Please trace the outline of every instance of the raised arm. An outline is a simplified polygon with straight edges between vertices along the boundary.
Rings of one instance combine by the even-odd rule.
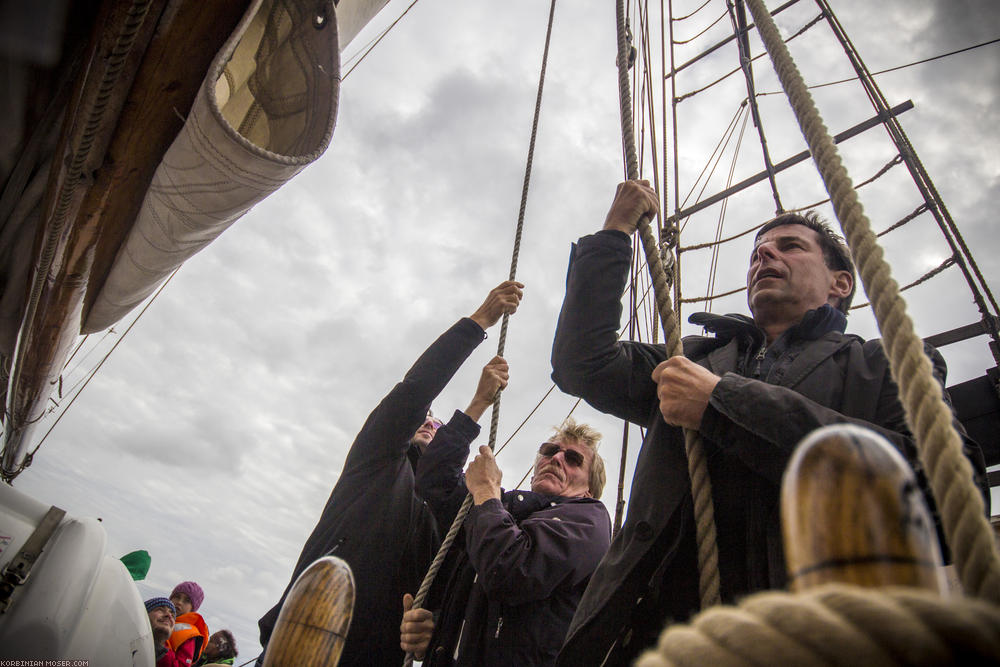
[[[479,426],[476,422],[493,402],[498,391],[507,386],[509,379],[509,367],[504,359],[497,355],[484,368],[472,399],[465,412],[456,411],[450,422],[439,430],[418,463],[415,484],[416,493],[428,503],[442,531],[447,531],[467,493],[462,472],[469,454],[471,444],[479,432]]]
[[[422,354],[400,382],[395,385],[368,417],[353,443],[344,466],[343,475],[362,472],[369,466],[401,459],[406,456],[410,440],[425,418],[432,402],[448,383],[462,364],[485,337],[484,329],[470,318],[463,318],[442,335]]]
[[[622,312],[621,298],[625,288],[633,251],[629,236],[641,217],[656,213],[655,194],[644,181],[630,181],[620,185],[602,231],[583,238],[573,247],[567,277],[566,293],[560,314],[552,349],[552,378],[561,391],[581,397],[597,409],[640,424],[645,424],[656,404],[656,387],[649,374],[665,356],[661,346],[618,341],[618,330]]]
[[[426,416],[432,402],[444,388],[471,353],[485,337],[485,330],[494,325],[503,314],[515,312],[523,293],[523,284],[513,281],[505,281],[490,291],[485,300],[470,317],[462,319],[436,340],[418,359],[402,380],[386,396],[369,416],[354,442],[345,463],[344,475],[363,471],[367,466],[400,459],[405,456],[409,448],[409,441]]]

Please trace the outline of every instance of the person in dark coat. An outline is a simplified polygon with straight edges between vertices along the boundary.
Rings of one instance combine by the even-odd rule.
[[[717,531],[722,600],[729,603],[753,591],[784,588],[787,579],[780,528],[779,495],[781,476],[796,444],[813,429],[832,423],[854,423],[878,432],[897,448],[914,469],[928,499],[928,487],[881,344],[845,333],[847,311],[854,292],[854,268],[847,246],[815,215],[784,214],[762,227],[756,239],[747,276],[748,302],[753,316],[698,314],[690,318],[716,336],[689,336],[683,342],[685,356],[666,360],[664,347],[616,339],[632,254],[630,238],[641,217],[656,215],[658,198],[645,180],[620,184],[602,231],[580,239],[571,253],[566,292],[552,349],[553,379],[561,390],[583,398],[594,408],[648,428],[634,473],[627,518],[581,600],[559,658],[559,665],[628,664],[644,649],[654,644],[665,623],[685,621],[700,608],[694,516],[682,427],[698,430],[703,439],[711,481]],[[975,443],[967,440],[966,451],[989,507],[982,454]],[[945,366],[940,354],[928,348],[938,379],[944,384]]]
[[[596,450],[601,436],[588,426],[569,421],[538,449],[530,490],[501,491],[501,474],[489,446],[482,446],[463,477],[462,468],[479,427],[462,432],[446,427],[438,432],[433,447],[418,465],[417,490],[433,509],[443,532],[450,525],[468,490],[474,503],[444,567],[434,584],[444,588],[440,603],[428,607],[440,610],[436,626],[428,609],[407,611],[401,626],[401,645],[424,659],[424,666],[521,667],[552,665],[586,583],[610,543],[611,524],[606,507],[599,500],[605,481],[603,462]]]
[[[492,290],[483,303],[470,317],[459,320],[423,353],[401,381],[386,395],[367,419],[348,452],[344,467],[318,522],[304,546],[289,583],[277,604],[259,620],[260,640],[265,649],[285,598],[298,575],[317,559],[327,555],[337,556],[350,564],[357,590],[349,634],[339,664],[343,666],[400,665],[405,657],[399,646],[400,601],[404,593],[416,590],[438,548],[440,539],[434,519],[424,502],[414,492],[414,471],[418,460],[441,424],[430,412],[431,404],[471,353],[486,337],[485,330],[496,323],[503,314],[515,312],[522,296],[523,284],[508,280]]]

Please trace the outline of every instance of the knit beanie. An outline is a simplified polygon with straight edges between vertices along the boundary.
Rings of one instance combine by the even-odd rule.
[[[185,593],[190,598],[192,605],[192,611],[197,611],[203,602],[204,597],[204,593],[201,587],[196,583],[192,581],[186,581],[177,585],[171,593],[171,597],[178,593]]]
[[[169,608],[172,614],[176,617],[176,609],[171,600],[165,597],[155,597],[145,601],[145,606],[147,613],[158,607],[165,607]]]

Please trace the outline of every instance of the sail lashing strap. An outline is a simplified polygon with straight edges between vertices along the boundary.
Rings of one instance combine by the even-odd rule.
[[[551,0],[549,15],[529,145],[509,275],[509,280],[515,280],[520,247],[536,137],[553,23],[556,0]],[[426,574],[414,599],[413,610],[422,607],[433,583],[473,504],[472,494],[467,494]],[[494,451],[497,436],[501,391],[498,391],[493,403],[489,441],[489,448]],[[503,356],[506,340],[509,318],[509,314],[505,313],[502,318],[500,333],[498,337],[498,347],[497,356]],[[407,653],[403,663],[404,667],[412,665],[414,655]]]
[[[697,432],[685,429],[685,441],[696,525],[700,600],[703,609],[718,603],[720,599],[720,577],[718,567],[718,553],[711,488],[703,445]],[[664,269],[658,246],[647,219],[642,219],[638,229],[653,287],[657,310],[663,327],[667,354],[672,357],[683,354],[679,331],[680,327],[672,307]],[[624,5],[624,0],[617,0],[618,59],[620,106],[623,145],[626,161],[626,173],[629,180],[638,180],[638,173],[627,60],[628,49]]]
[[[45,547],[65,516],[65,511],[52,505],[19,551],[3,570],[0,574],[0,614],[5,613],[11,606],[15,592],[27,581],[32,569],[41,555]]]

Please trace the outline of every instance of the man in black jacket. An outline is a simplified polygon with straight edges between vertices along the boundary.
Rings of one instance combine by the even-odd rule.
[[[343,666],[401,665],[404,655],[399,646],[400,599],[419,585],[441,541],[436,524],[425,503],[414,493],[414,470],[421,455],[441,424],[430,412],[431,404],[471,353],[486,336],[485,330],[496,323],[503,314],[515,312],[522,296],[523,284],[508,280],[492,290],[483,303],[470,317],[459,320],[424,352],[405,376],[370,414],[349,450],[343,470],[313,531],[305,543],[288,586],[277,604],[259,621],[261,643],[265,649],[284,600],[298,575],[317,559],[329,554],[344,559],[351,567],[357,591],[350,630],[339,664]]]
[[[595,450],[601,436],[588,426],[568,421],[538,448],[530,490],[501,491],[501,473],[488,446],[482,446],[463,477],[462,469],[479,426],[470,417],[481,413],[469,409],[439,431],[432,446],[418,466],[416,489],[433,509],[443,533],[451,523],[468,490],[474,503],[454,546],[431,591],[443,590],[436,627],[428,610],[410,610],[402,617],[401,644],[421,657],[426,653],[425,666],[506,667],[532,667],[553,665],[575,609],[590,576],[610,543],[610,517],[599,499],[605,482],[603,462]],[[479,391],[470,408],[483,399],[492,401],[492,394]],[[502,365],[506,382],[506,364],[499,357],[490,363]]]
[[[703,437],[715,507],[722,600],[727,603],[756,590],[785,587],[786,577],[778,507],[781,476],[796,444],[814,428],[833,423],[855,423],[878,432],[897,448],[914,469],[926,493],[927,486],[881,344],[843,333],[854,286],[853,264],[844,242],[813,215],[784,214],[761,228],[756,239],[747,276],[748,303],[754,316],[697,314],[690,319],[716,335],[684,338],[684,356],[667,360],[663,347],[617,340],[621,301],[632,256],[630,237],[642,217],[656,215],[658,198],[646,181],[621,183],[602,230],[579,240],[571,255],[566,294],[552,350],[553,379],[562,391],[582,397],[596,408],[648,428],[635,470],[627,519],[580,602],[558,664],[628,664],[645,648],[652,646],[665,623],[683,621],[700,608],[695,530],[682,427],[698,430]],[[986,497],[983,455],[970,440],[965,448]],[[929,349],[939,381],[944,382],[944,361],[937,352]]]

